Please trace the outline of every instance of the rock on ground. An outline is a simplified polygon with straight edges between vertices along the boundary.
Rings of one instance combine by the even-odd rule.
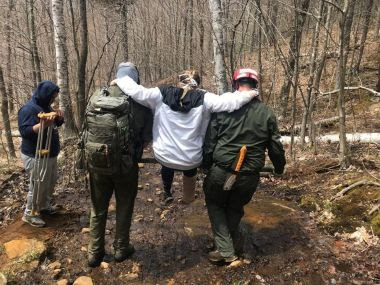
[[[8,258],[11,259],[18,258],[23,256],[30,255],[33,260],[39,258],[46,250],[44,243],[35,239],[20,239],[18,240],[13,240],[4,244],[4,246],[5,252]]]
[[[93,285],[93,282],[91,278],[86,276],[82,276],[78,278],[74,281],[73,285]]]

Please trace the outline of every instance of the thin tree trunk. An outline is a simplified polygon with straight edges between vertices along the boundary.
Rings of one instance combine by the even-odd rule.
[[[262,15],[263,14],[259,13],[258,18],[258,28],[259,26],[258,35],[258,50],[257,55],[258,69],[259,77],[262,77],[263,72],[262,63],[262,32],[261,28],[262,24]],[[258,86],[259,90],[259,95],[261,100],[263,100],[263,90],[262,85],[260,82]],[[262,82],[261,80],[259,81]]]
[[[36,29],[35,25],[34,8],[34,0],[28,0],[29,7],[28,7],[30,26],[30,35],[31,47],[32,59],[34,68],[33,73],[34,73],[34,77],[36,80],[35,84],[37,85],[42,80],[39,54],[37,44]]]
[[[189,26],[189,68],[192,68],[193,66],[193,52],[194,54],[193,48],[194,50],[193,41],[193,29],[194,29],[193,25],[194,20],[193,9],[193,0],[189,0],[188,7],[188,15],[190,23]]]
[[[281,117],[285,118],[288,112],[288,102],[290,89],[292,82],[294,74],[295,64],[296,61],[295,54],[299,54],[301,43],[303,28],[305,23],[306,17],[306,13],[303,13],[297,10],[295,15],[296,19],[296,25],[297,27],[294,32],[290,40],[289,65],[288,73],[290,77],[285,77],[283,85],[282,85],[280,97],[281,97]],[[310,4],[310,0],[303,0],[300,9],[305,12],[307,12]]]
[[[300,132],[301,140],[301,145],[304,146],[305,142],[306,127],[307,123],[311,121],[310,110],[310,106],[313,100],[312,96],[313,92],[313,87],[314,79],[316,68],[316,59],[318,54],[319,42],[320,24],[320,20],[322,17],[324,5],[324,2],[321,0],[319,4],[318,14],[318,18],[320,18],[316,20],[315,30],[314,28],[312,43],[312,51],[310,56],[309,67],[310,69],[309,74],[309,78],[307,90],[306,103],[303,114],[301,128],[301,134]]]
[[[75,123],[73,117],[72,106],[70,98],[70,93],[68,71],[68,63],[67,65],[68,55],[66,41],[66,35],[64,19],[63,4],[63,0],[52,0],[52,13],[54,25],[54,31],[56,54],[57,80],[60,88],[59,99],[59,106],[62,111],[64,111],[65,118],[64,135],[66,138],[76,134]]]
[[[349,18],[350,16],[348,10],[353,1],[345,0],[344,5],[343,12],[341,16],[340,25],[340,45],[339,50],[340,54],[339,61],[338,77],[339,81],[337,82],[340,90],[339,92],[338,101],[339,125],[339,134],[340,138],[339,149],[339,153],[340,167],[343,169],[347,168],[349,164],[349,159],[347,142],[346,135],[346,120],[345,107],[344,94],[346,67],[347,60],[346,59],[346,52],[347,37],[346,33],[349,33],[351,25],[346,22],[351,20]],[[349,35],[348,40],[349,42]]]
[[[205,55],[204,54],[204,44],[205,30],[203,22],[203,19],[200,19],[199,22],[200,36],[199,34],[200,40],[200,44],[199,42],[200,47],[200,51],[201,55],[200,59],[200,74],[201,78],[203,76],[204,68],[204,61],[203,59]]]
[[[80,16],[81,22],[80,36],[81,40],[81,45],[80,60],[78,64],[78,116],[79,120],[78,124],[79,128],[81,127],[83,122],[84,118],[86,103],[86,69],[88,53],[88,32],[87,15],[86,0],[80,0],[79,5]]]
[[[127,1],[125,1],[121,3],[121,18],[122,16],[121,23],[121,31],[122,37],[121,35],[122,41],[122,47],[123,61],[128,61],[129,57],[128,40],[128,22],[127,24],[128,18],[128,5]]]
[[[361,37],[360,46],[358,57],[354,70],[358,72],[360,67],[361,62],[367,36],[370,22],[371,18],[371,13],[373,6],[374,1],[372,0],[368,0],[365,12],[364,19],[365,17],[363,28]]]
[[[350,46],[351,31],[352,27],[354,12],[355,8],[356,0],[350,0],[350,3],[345,12],[344,21],[345,26],[344,29],[344,38],[342,38],[343,42],[341,44],[343,45],[344,51],[344,61],[343,66],[344,64],[344,70],[346,70],[346,68],[348,57]],[[336,81],[336,88],[339,89],[340,84],[341,80],[339,76],[344,75],[340,73],[340,62],[338,62],[338,69]],[[345,79],[343,79],[344,83]]]
[[[12,16],[12,12],[14,8],[14,5],[13,0],[9,0],[8,2],[7,21],[6,19],[5,30],[7,46],[7,62],[6,69],[7,67],[8,87],[8,91],[7,95],[8,101],[8,109],[10,114],[14,112],[13,95],[14,95],[12,65],[12,51],[11,34]]]
[[[376,40],[378,40],[380,36],[380,5],[378,5],[378,8],[376,20],[375,35]]]
[[[0,67],[0,83],[1,103],[1,110],[3,123],[9,152],[11,157],[16,157],[15,152],[15,150],[12,138],[10,122],[8,108],[8,101],[3,74],[3,72],[1,66]]]
[[[227,87],[226,72],[224,61],[224,50],[223,27],[223,17],[221,7],[221,0],[209,0],[210,9],[212,16],[213,41],[214,52],[215,72],[214,72],[217,85],[217,89],[219,94],[221,94],[227,91]]]

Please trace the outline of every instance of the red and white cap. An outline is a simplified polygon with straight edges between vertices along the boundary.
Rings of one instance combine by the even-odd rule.
[[[253,69],[247,68],[236,69],[233,75],[233,84],[235,84],[237,80],[244,78],[250,78],[258,82],[259,82],[259,76],[257,71]]]

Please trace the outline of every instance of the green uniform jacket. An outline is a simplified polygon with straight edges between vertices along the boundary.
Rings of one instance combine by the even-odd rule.
[[[286,161],[275,116],[273,112],[263,103],[258,99],[255,99],[238,110],[231,113],[223,112],[214,114],[207,130],[203,152],[203,167],[207,169],[214,163],[220,167],[232,171],[236,165],[237,157],[242,146],[246,144],[247,150],[247,154],[241,169],[241,173],[246,173],[259,172],[265,164],[265,153],[267,148],[269,157],[274,165],[275,172],[279,174],[283,173]]]

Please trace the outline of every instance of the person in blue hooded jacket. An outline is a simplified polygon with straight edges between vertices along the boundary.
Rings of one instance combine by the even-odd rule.
[[[57,157],[60,150],[59,135],[57,127],[61,126],[64,122],[62,111],[52,109],[51,105],[58,95],[60,89],[57,85],[50,81],[46,80],[39,83],[33,94],[32,98],[18,111],[18,127],[22,138],[21,149],[21,157],[25,169],[29,176],[30,180],[25,211],[22,220],[31,225],[37,227],[41,227],[45,226],[45,221],[41,218],[40,213],[49,214],[54,214],[57,209],[52,203],[51,200],[57,178]],[[38,133],[41,127],[40,120],[37,115],[41,112],[47,113],[55,111],[57,116],[44,119],[45,137],[48,126],[54,125],[51,141],[51,146],[47,166],[47,172],[44,179],[41,183],[38,197],[37,206],[38,210],[32,212],[33,196],[34,186],[32,174],[35,161],[35,156],[37,143]]]

